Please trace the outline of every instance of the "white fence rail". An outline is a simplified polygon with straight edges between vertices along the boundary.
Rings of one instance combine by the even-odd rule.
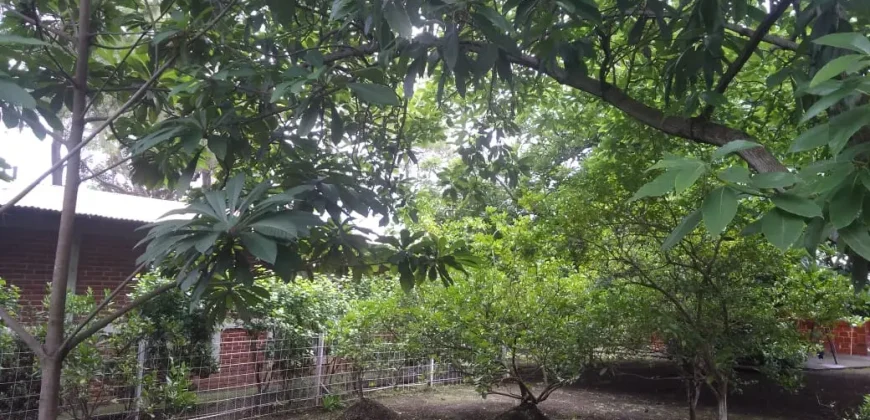
[[[257,336],[224,334],[219,353],[208,364],[192,356],[165,356],[170,353],[144,343],[131,343],[127,353],[98,355],[97,360],[68,360],[65,365],[62,387],[62,419],[79,420],[138,420],[161,419],[197,420],[214,419],[247,419],[312,408],[341,399],[352,398],[360,385],[364,392],[420,386],[461,383],[461,372],[449,363],[435,358],[410,356],[400,346],[387,343],[377,346],[378,350],[359,358],[365,362],[357,363],[338,355],[332,343],[324,336],[314,337],[307,347],[262,335]],[[0,347],[0,420],[28,420],[36,418],[39,395],[39,362],[22,346]]]

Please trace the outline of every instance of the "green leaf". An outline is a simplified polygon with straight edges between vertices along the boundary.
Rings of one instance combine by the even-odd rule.
[[[398,266],[398,270],[400,274],[400,283],[403,290],[408,293],[412,290],[415,284],[415,278],[412,270],[408,261],[406,260],[401,262]]]
[[[699,163],[694,166],[685,168],[679,170],[675,182],[675,190],[678,195],[693,185],[707,170],[707,165],[703,163]]]
[[[716,106],[723,106],[728,104],[728,102],[724,95],[718,92],[712,91],[706,91],[701,93],[700,97],[703,101],[709,105]]]
[[[241,193],[244,187],[245,181],[245,176],[243,173],[239,173],[227,181],[225,188],[228,200],[227,208],[233,213],[237,210],[241,200]]]
[[[640,42],[644,32],[646,25],[647,19],[643,16],[638,19],[632,27],[629,33],[628,38],[628,42],[632,45],[636,45]]]
[[[771,243],[784,252],[791,247],[801,235],[803,229],[804,223],[802,219],[778,209],[774,209],[763,215],[761,229],[763,234]]]
[[[297,83],[299,81],[293,80],[289,81],[285,81],[277,85],[273,90],[270,97],[270,103],[275,103],[279,101],[287,92],[293,84]]]
[[[695,229],[701,220],[702,216],[701,210],[698,209],[686,216],[681,222],[669,235],[664,241],[662,245],[662,250],[667,251],[677,244],[687,235]]]
[[[853,225],[838,231],[839,235],[852,250],[864,258],[870,260],[870,237],[866,226],[859,223]]]
[[[401,104],[399,99],[394,90],[386,86],[376,84],[364,83],[349,83],[348,86],[358,95],[361,100],[375,104],[397,106]]]
[[[223,190],[211,190],[204,193],[208,206],[214,213],[213,214],[220,220],[225,222],[228,220],[227,215],[229,209],[226,208],[226,196]]]
[[[759,219],[752,222],[746,226],[741,230],[741,236],[748,236],[756,234],[761,233],[762,227],[762,219]]]
[[[217,159],[223,161],[226,157],[227,152],[229,139],[226,137],[214,135],[209,136],[207,143],[208,147]]]
[[[200,148],[191,159],[185,167],[176,183],[176,192],[180,195],[184,195],[190,187],[191,182],[199,162],[201,154],[204,149]]]
[[[263,234],[289,240],[295,239],[299,233],[299,226],[297,224],[298,219],[289,214],[276,214],[259,219],[255,222],[251,223],[251,227]],[[302,226],[303,229],[307,231],[307,226]]]
[[[302,115],[297,126],[297,134],[304,137],[308,135],[314,127],[318,120],[320,112],[319,104],[315,103],[310,106]]]
[[[830,141],[829,132],[829,125],[825,123],[813,127],[799,135],[792,143],[789,149],[789,153],[795,153],[820,147],[826,145]]]
[[[180,274],[184,276],[184,277],[179,284],[180,289],[185,292],[186,292],[197,283],[197,280],[199,280],[199,273],[197,270],[193,270],[185,274]]]
[[[591,0],[557,0],[557,3],[571,13],[574,13],[596,24],[600,24],[602,21],[602,16],[595,2]]]
[[[444,56],[443,58],[445,63],[450,70],[455,70],[459,54],[459,41],[457,32],[455,28],[451,27],[447,32],[444,39],[443,52]]]
[[[795,174],[788,172],[770,172],[768,173],[764,173],[756,174],[751,180],[751,185],[759,189],[768,188],[766,189],[783,188],[788,187],[795,184],[798,180],[797,176]]]
[[[286,246],[279,246],[275,263],[273,265],[273,270],[286,282],[294,280],[298,272],[304,268],[301,256],[293,248]]]
[[[409,17],[403,6],[395,0],[388,2],[385,8],[385,17],[391,29],[396,32],[402,37],[408,39],[412,38],[412,30],[413,28]]]
[[[813,40],[815,44],[831,46],[839,48],[846,49],[866,54],[870,54],[870,40],[865,36],[859,33],[832,33]]]
[[[632,202],[647,197],[655,197],[667,194],[673,190],[675,185],[675,181],[679,171],[672,170],[663,173],[653,180],[641,187],[631,198],[628,202]]]
[[[813,192],[825,195],[824,194],[832,192],[840,187],[851,176],[853,176],[855,169],[854,165],[850,162],[844,162],[846,163],[841,163],[826,173],[815,182],[813,186]]]
[[[704,165],[703,161],[695,158],[690,158],[674,155],[668,155],[663,159],[662,159],[647,169],[645,170],[648,172],[657,169],[679,169],[694,168],[699,165]]]
[[[338,145],[341,141],[345,133],[344,123],[336,107],[332,107],[331,111],[330,126],[330,137],[334,145]]]
[[[831,222],[836,229],[842,229],[851,224],[858,216],[862,208],[864,192],[865,190],[862,184],[854,180],[851,185],[847,185],[839,189],[833,196],[828,207],[829,218]]]
[[[0,45],[15,45],[38,46],[53,46],[50,43],[34,38],[15,35],[5,34],[0,36]]]
[[[829,124],[829,128],[830,136],[828,144],[832,154],[835,155],[839,154],[846,145],[851,137],[864,126],[870,124],[870,103],[841,113],[830,119]]]
[[[241,242],[245,249],[258,259],[274,265],[277,255],[277,244],[272,240],[258,233],[246,232],[240,235]]]
[[[717,174],[718,178],[724,181],[739,184],[750,184],[750,174],[749,170],[745,167],[741,166],[731,166],[721,171]]]
[[[179,126],[170,126],[161,128],[137,141],[131,148],[131,154],[135,156],[141,154],[149,149],[175,137],[181,133],[186,128]]]
[[[847,86],[837,90],[822,97],[812,105],[802,117],[800,121],[802,123],[807,121],[834,105],[844,98],[856,92],[853,86]]]
[[[708,231],[715,236],[722,232],[733,219],[736,214],[738,207],[738,200],[737,195],[730,187],[718,187],[709,193],[705,199],[702,206],[702,213],[705,225]]]
[[[783,83],[787,78],[791,76],[794,70],[790,67],[785,67],[770,76],[766,79],[766,86],[771,89]]]
[[[734,140],[727,143],[716,150],[712,155],[712,159],[715,160],[723,158],[729,154],[737,152],[762,146],[758,143],[746,140]]]
[[[812,200],[792,194],[785,193],[783,194],[777,194],[770,198],[775,206],[790,213],[801,216],[813,218],[814,217],[822,217],[822,208]]]
[[[267,4],[272,13],[273,20],[284,25],[289,29],[295,14],[295,7],[296,3],[294,1],[278,0],[266,0],[266,4]]]
[[[156,45],[160,44],[169,38],[180,32],[180,30],[176,29],[166,30],[155,35],[152,40],[152,45]]]
[[[481,17],[491,23],[493,27],[497,28],[503,32],[510,32],[511,30],[510,24],[505,17],[492,8],[482,5],[476,5],[476,13]]]
[[[222,233],[220,232],[212,232],[205,235],[196,242],[194,246],[196,250],[202,254],[205,254],[215,243],[218,239]]]
[[[858,54],[852,54],[835,58],[823,66],[816,74],[810,83],[810,87],[814,87],[825,81],[829,80],[843,73],[851,73],[862,69],[870,64],[870,61],[866,61],[866,56]]]
[[[10,104],[20,106],[26,109],[33,109],[37,107],[37,104],[34,98],[27,91],[16,84],[8,80],[0,79],[0,100],[1,100]]]
[[[804,241],[803,245],[810,255],[815,255],[818,245],[826,235],[825,234],[826,223],[824,219],[820,217],[818,217],[811,220],[807,225],[807,227],[804,233]]]

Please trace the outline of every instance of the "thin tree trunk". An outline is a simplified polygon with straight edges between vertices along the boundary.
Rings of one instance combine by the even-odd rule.
[[[698,400],[699,400],[701,383],[693,378],[693,379],[686,381],[687,400],[689,411],[689,420],[697,420],[697,412],[696,412]]]
[[[717,400],[717,420],[727,420],[728,418],[727,400],[728,392],[728,386],[727,381],[723,381],[717,385],[717,390],[716,394]]]
[[[65,307],[69,266],[75,218],[75,213],[79,183],[80,153],[76,150],[67,162],[63,201],[51,288],[49,312],[44,349],[47,356],[42,360],[42,373],[38,420],[57,420],[60,400],[60,380],[63,355],[61,348],[64,338]],[[90,0],[81,0],[79,6],[77,58],[74,77],[75,85],[70,135],[67,141],[67,147],[71,150],[81,142],[84,132],[87,92],[91,7]]]

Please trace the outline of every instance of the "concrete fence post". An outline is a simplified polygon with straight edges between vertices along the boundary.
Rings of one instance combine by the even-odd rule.
[[[434,383],[435,365],[435,363],[434,358],[430,358],[429,369],[429,381],[428,385],[433,387]]]
[[[315,370],[315,384],[316,388],[315,393],[315,405],[319,406],[322,404],[323,374],[324,357],[325,337],[322,333],[318,335],[317,344],[315,351],[316,356],[315,363],[316,363]]]
[[[137,354],[137,379],[134,398],[135,397],[136,410],[134,420],[139,420],[142,407],[143,379],[144,381],[144,366],[146,359],[146,341],[141,339],[138,343]]]

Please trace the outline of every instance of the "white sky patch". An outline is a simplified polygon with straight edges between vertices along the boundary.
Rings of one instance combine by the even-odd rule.
[[[0,156],[12,166],[17,168],[17,183],[27,185],[51,167],[51,140],[47,139],[39,141],[27,127],[22,130],[5,128],[0,131]],[[50,184],[51,180],[49,176],[42,183]]]

